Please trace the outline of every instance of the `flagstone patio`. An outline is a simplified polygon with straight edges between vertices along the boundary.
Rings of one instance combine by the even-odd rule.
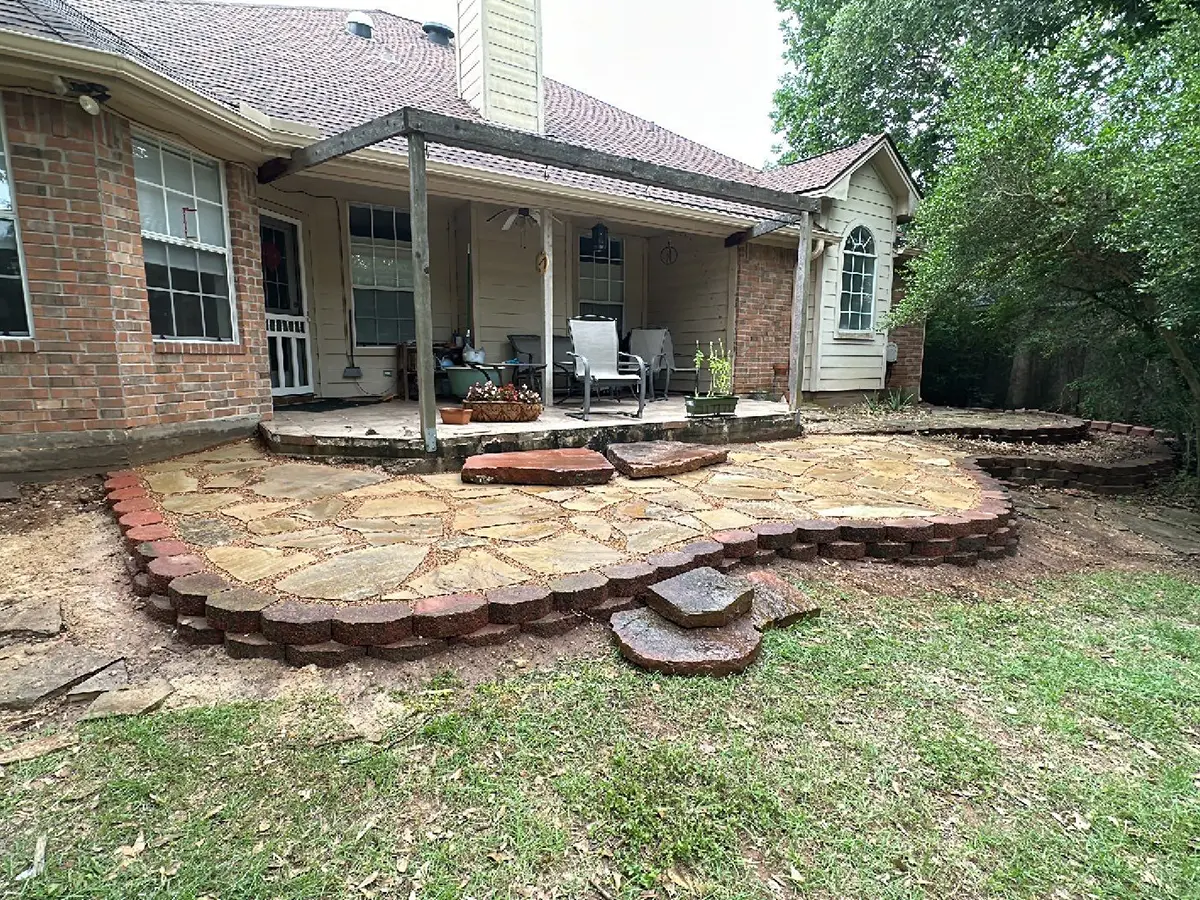
[[[242,442],[139,469],[169,525],[212,570],[235,582],[282,596],[344,604],[376,599],[412,600],[462,592],[481,592],[518,584],[547,584],[556,577],[635,561],[709,537],[714,533],[769,522],[811,519],[872,520],[953,514],[980,506],[980,484],[941,447],[911,436],[824,436],[731,446],[727,463],[670,477],[632,480],[620,475],[607,484],[576,488],[464,484],[457,473],[395,476],[375,467],[298,462],[268,455],[255,442]]]

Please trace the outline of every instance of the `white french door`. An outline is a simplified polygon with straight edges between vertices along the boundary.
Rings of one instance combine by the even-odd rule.
[[[260,219],[263,280],[271,384],[273,396],[309,394],[314,392],[311,358],[311,334],[304,298],[302,254],[299,223],[281,216],[262,215]]]

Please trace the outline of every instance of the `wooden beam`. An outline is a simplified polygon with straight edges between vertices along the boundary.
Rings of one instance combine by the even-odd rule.
[[[798,245],[798,255],[794,275],[792,319],[789,362],[789,409],[794,412],[798,411],[801,401],[803,370],[805,359],[806,322],[812,231],[812,216],[808,213],[802,213],[800,220],[801,236]]]
[[[724,241],[726,247],[735,247],[759,237],[800,223],[800,216],[789,216],[762,221],[747,229],[730,234]]]
[[[554,233],[552,212],[548,209],[541,209],[543,242],[542,251],[545,257],[545,268],[542,274],[543,308],[542,334],[543,338],[543,362],[547,365],[542,374],[543,400],[547,409],[553,405],[553,386],[554,378],[553,355],[554,315],[554,286],[553,247]]]
[[[271,160],[259,167],[259,182],[267,183],[398,136],[423,135],[428,142],[662,188],[795,214],[818,209],[818,201],[809,197],[632,159],[523,132],[406,107],[292,152],[291,157]]]
[[[426,146],[422,135],[411,135],[409,141],[410,194],[410,217],[412,237],[415,332],[417,348],[419,423],[426,450],[431,453],[437,450],[436,416],[429,253],[430,249],[426,173]]]

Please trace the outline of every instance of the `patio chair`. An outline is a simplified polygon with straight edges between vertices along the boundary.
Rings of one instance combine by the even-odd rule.
[[[574,350],[569,355],[575,360],[575,375],[583,384],[583,399],[582,418],[586,421],[590,415],[592,389],[618,389],[626,387],[637,390],[638,409],[634,417],[640,418],[643,414],[646,397],[646,365],[642,358],[634,354],[620,352],[615,319],[585,316],[568,320],[568,325]],[[637,371],[622,371],[622,358],[633,364]]]
[[[513,350],[514,355],[523,364],[529,367],[528,372],[540,381],[546,368],[541,335],[529,334],[509,334],[507,337]],[[554,335],[553,342],[552,376],[556,389],[560,375],[565,393],[569,398],[574,377],[574,364],[569,355],[571,350],[571,339],[566,336]]]
[[[676,364],[672,335],[667,328],[639,328],[631,330],[630,339],[630,352],[642,357],[646,361],[649,383],[649,390],[652,400],[668,399],[671,380],[673,373],[677,372],[694,374],[698,380],[698,370],[693,366],[681,367]],[[655,386],[659,373],[663,373],[663,385],[661,397],[657,393]]]

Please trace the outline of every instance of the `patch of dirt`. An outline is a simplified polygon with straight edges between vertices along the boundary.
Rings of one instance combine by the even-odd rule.
[[[1162,445],[1156,440],[1124,435],[1101,433],[1089,433],[1082,441],[1058,445],[1039,444],[1027,442],[1007,442],[985,439],[969,439],[945,436],[931,436],[926,439],[957,451],[974,456],[1029,456],[1052,457],[1057,459],[1096,462],[1112,462],[1138,459],[1162,452]]]
[[[101,481],[94,477],[89,477],[39,484],[23,484],[19,486],[21,501],[0,502],[0,535],[13,535],[49,527],[69,516],[90,510],[102,510],[104,495]]]
[[[962,426],[976,426],[1040,427],[1080,421],[1067,415],[1032,411],[1007,412],[1003,410],[948,408],[919,404],[896,410],[884,409],[873,410],[865,403],[859,403],[838,407],[817,407],[805,406],[802,410],[805,434],[912,433],[923,429]]]

